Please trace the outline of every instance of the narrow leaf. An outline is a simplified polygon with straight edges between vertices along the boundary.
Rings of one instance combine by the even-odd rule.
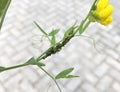
[[[68,36],[73,33],[73,32],[77,26],[74,25],[76,25],[76,21],[65,33],[64,35],[65,37]]]
[[[49,36],[52,36],[57,34],[60,30],[61,29],[53,29],[49,34]]]
[[[80,76],[71,75],[69,75],[64,78],[75,78]]]
[[[33,56],[32,58],[28,60],[25,64],[31,65],[35,65],[44,66],[46,65],[40,62],[37,62],[35,58]]]
[[[55,46],[56,42],[55,35],[53,35],[51,41],[51,46]]]
[[[34,57],[30,58],[26,63],[27,64],[34,64],[36,61]]]
[[[49,34],[49,36],[52,36],[51,41],[51,46],[55,46],[56,42],[56,40],[55,35],[61,30],[59,29],[53,29]]]
[[[45,64],[41,62],[36,62],[35,66],[36,65],[41,66],[45,66]]]
[[[0,0],[0,31],[2,26],[6,13],[8,8],[10,4],[11,0]]]
[[[65,37],[70,35],[74,30],[75,28],[73,26],[71,27],[66,31],[64,35]]]
[[[69,68],[67,69],[66,69],[59,73],[55,78],[55,79],[66,78],[66,76],[74,70],[74,68]]]
[[[83,22],[82,20],[81,25],[79,28],[79,34],[82,34],[84,30],[83,29],[84,20]]]
[[[45,31],[45,30],[41,28],[39,24],[36,22],[34,22],[34,23],[42,33],[46,36],[48,36],[48,35]]]

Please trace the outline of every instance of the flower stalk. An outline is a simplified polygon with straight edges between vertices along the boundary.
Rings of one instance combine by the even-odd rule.
[[[95,8],[91,13],[91,14],[89,18],[90,21],[94,22],[98,22],[105,26],[109,25],[113,20],[112,16],[110,15],[112,14],[114,10],[113,6],[109,4],[109,0],[98,0],[97,4],[96,2],[96,7]]]

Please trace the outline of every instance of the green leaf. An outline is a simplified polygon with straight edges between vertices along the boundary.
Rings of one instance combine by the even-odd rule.
[[[0,0],[0,31],[2,26],[6,13],[8,8],[10,4],[11,0]]]
[[[36,62],[36,64],[34,65],[44,66],[46,65],[41,62]]]
[[[49,34],[49,36],[52,36],[51,41],[51,46],[55,46],[56,42],[56,40],[55,35],[61,30],[59,29],[53,29]]]
[[[60,30],[61,29],[53,29],[49,34],[49,36],[53,36],[57,34]]]
[[[31,65],[35,65],[44,66],[46,65],[40,62],[37,62],[35,58],[33,56],[32,58],[28,60],[25,64]]]
[[[74,30],[75,28],[73,26],[71,27],[66,31],[64,35],[65,37],[70,35]]]
[[[55,46],[56,42],[55,35],[53,35],[51,41],[51,46]]]
[[[83,27],[84,21],[82,21],[80,26],[79,29],[79,34],[82,34],[84,30],[83,31]]]
[[[0,72],[4,71],[6,68],[1,66],[0,67]]]
[[[55,79],[66,78],[66,76],[74,70],[74,68],[69,68],[67,69],[66,69],[59,73],[55,78]]]
[[[71,75],[69,75],[64,78],[75,78],[80,76]]]
[[[64,35],[65,37],[68,36],[73,33],[73,32],[77,26],[74,25],[76,25],[76,21],[65,33]]]
[[[46,36],[48,36],[48,35],[44,30],[44,28],[43,30],[37,22],[34,22],[34,23],[42,33]]]
[[[34,64],[36,61],[34,57],[30,58],[26,63],[27,64]]]

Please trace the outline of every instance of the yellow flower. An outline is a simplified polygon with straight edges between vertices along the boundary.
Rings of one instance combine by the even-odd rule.
[[[96,12],[96,15],[100,18],[106,18],[112,14],[113,12],[113,6],[112,5],[108,5],[107,7],[101,10]]]
[[[102,24],[102,25],[106,25],[105,26],[111,23],[113,19],[111,15],[112,14],[114,10],[113,6],[109,4],[109,0],[98,0],[96,7],[96,10],[93,11],[90,17],[90,21],[91,19],[96,21]]]
[[[102,9],[106,8],[106,7],[108,4],[109,0],[99,0],[97,4],[97,11],[101,11]]]
[[[110,24],[113,20],[112,16],[107,17],[105,20],[98,21],[100,22],[100,23],[106,26]]]

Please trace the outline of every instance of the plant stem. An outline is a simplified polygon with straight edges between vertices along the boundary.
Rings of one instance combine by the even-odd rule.
[[[54,81],[60,92],[62,92],[62,91],[55,78],[50,74],[43,68],[41,66],[37,65],[42,71],[43,71]]]
[[[9,67],[5,67],[3,71],[1,71],[1,72],[14,69],[26,66],[29,64],[19,64],[21,65],[17,65]]]
[[[88,21],[84,27],[83,30],[87,30],[85,29],[90,25],[91,21]]]

